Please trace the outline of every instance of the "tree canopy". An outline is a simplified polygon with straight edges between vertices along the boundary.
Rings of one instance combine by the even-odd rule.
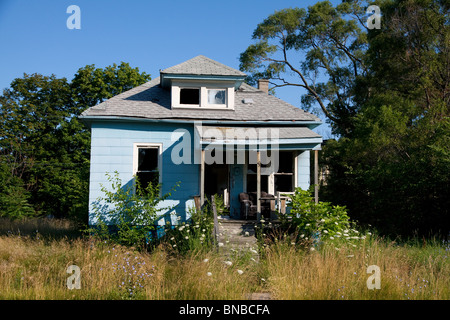
[[[79,69],[72,81],[52,75],[48,76],[37,74],[27,75],[13,80],[9,88],[4,89],[0,99],[0,216],[18,218],[26,216],[48,215],[86,220],[88,208],[89,161],[90,155],[90,131],[79,121],[78,116],[87,108],[124,91],[150,80],[150,76],[124,62],[103,68],[96,68],[92,64]]]
[[[439,0],[384,0],[369,3],[362,1],[345,1],[334,7],[326,0],[304,9],[294,8],[277,11],[258,25],[253,34],[256,43],[249,46],[240,56],[241,69],[251,73],[249,81],[259,78],[268,78],[274,87],[295,86],[303,89],[302,108],[310,110],[313,105],[319,105],[338,137],[337,141],[327,141],[321,158],[322,166],[330,172],[321,190],[321,197],[328,201],[348,206],[351,217],[378,227],[387,234],[436,233],[447,235],[450,225],[448,210],[450,159],[449,141],[450,85],[450,3]],[[381,13],[381,29],[368,29],[366,9],[370,4],[379,5]]]

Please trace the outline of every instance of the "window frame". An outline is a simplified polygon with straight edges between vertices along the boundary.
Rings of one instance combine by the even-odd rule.
[[[198,109],[221,110],[234,110],[234,83],[204,82],[188,82],[176,81],[172,83],[171,90],[171,105],[173,109]],[[199,104],[181,104],[181,89],[199,89]],[[208,90],[225,90],[225,104],[208,104]]]
[[[228,102],[228,93],[226,88],[225,88],[206,87],[205,86],[206,101],[206,105],[210,108],[227,108]],[[208,100],[209,100],[209,90],[221,90],[225,91],[225,103],[223,104],[210,104]]]
[[[161,143],[134,143],[133,146],[133,177],[137,177],[139,161],[139,149],[147,149],[145,148],[154,149],[158,149],[157,166],[157,172],[159,173],[158,178],[158,183],[162,185],[162,181],[163,167],[162,160],[163,144]],[[136,192],[136,183],[134,183],[134,189]],[[155,172],[153,171],[148,171],[151,172]]]

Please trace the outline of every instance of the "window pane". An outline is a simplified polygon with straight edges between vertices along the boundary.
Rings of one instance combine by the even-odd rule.
[[[152,171],[157,170],[158,166],[158,154],[159,156],[158,148],[139,148],[138,151],[139,151],[138,156],[138,171]]]
[[[199,94],[200,90],[198,89],[191,89],[184,88],[180,89],[180,104],[190,104],[199,105]]]
[[[136,174],[138,181],[139,179],[140,187],[140,188],[143,192],[147,188],[150,182],[151,182],[153,186],[154,186],[158,185],[159,181],[159,176],[158,172],[138,172]]]
[[[225,104],[226,90],[224,89],[209,89],[208,92],[208,104]]]

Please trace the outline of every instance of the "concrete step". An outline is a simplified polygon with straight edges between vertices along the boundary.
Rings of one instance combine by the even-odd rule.
[[[219,251],[224,256],[228,257],[233,254],[240,253],[250,253],[256,262],[260,260],[257,252],[257,240],[255,236],[255,222],[243,220],[231,220],[219,219],[218,237],[219,247]]]

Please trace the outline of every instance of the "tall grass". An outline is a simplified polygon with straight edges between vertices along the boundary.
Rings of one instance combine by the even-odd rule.
[[[450,299],[450,265],[448,259],[448,249],[438,244],[432,244],[422,248],[401,246],[379,239],[368,239],[361,242],[356,248],[350,245],[337,247],[332,244],[325,244],[320,249],[312,251],[299,251],[297,247],[291,245],[285,241],[277,242],[266,250],[264,267],[268,278],[268,284],[275,298],[284,300],[301,299],[387,299],[395,300],[402,299]],[[367,284],[370,274],[366,271],[369,265],[377,265],[380,269],[381,288],[369,290]]]
[[[95,243],[80,239],[71,241],[63,239],[49,241],[42,239],[20,236],[1,236],[0,241],[0,299],[169,299],[246,299],[252,288],[257,285],[255,270],[251,264],[243,265],[233,261],[231,266],[225,264],[223,258],[215,252],[175,258],[167,253],[167,249],[161,247],[150,253],[133,251],[129,248],[101,243]],[[81,289],[68,290],[67,279],[71,275],[65,272],[70,265],[77,265],[81,270]]]
[[[204,250],[182,255],[177,254],[170,244],[160,246],[151,252],[139,252],[133,248],[80,238],[44,237],[37,231],[27,235],[10,232],[0,237],[0,299],[164,299],[169,300],[192,299],[247,299],[252,292],[270,292],[273,299],[438,299],[445,300],[450,298],[450,283],[449,244],[435,241],[419,242],[403,245],[380,238],[365,238],[355,246],[343,242],[338,244],[323,244],[310,250],[283,237],[261,248],[261,257],[258,264],[248,256],[237,254],[224,263],[224,258],[215,250]],[[367,269],[368,265],[378,265],[381,271],[381,289],[368,290],[367,285]],[[81,289],[68,290],[67,279],[70,275],[66,271],[70,265],[77,265],[81,270]]]

